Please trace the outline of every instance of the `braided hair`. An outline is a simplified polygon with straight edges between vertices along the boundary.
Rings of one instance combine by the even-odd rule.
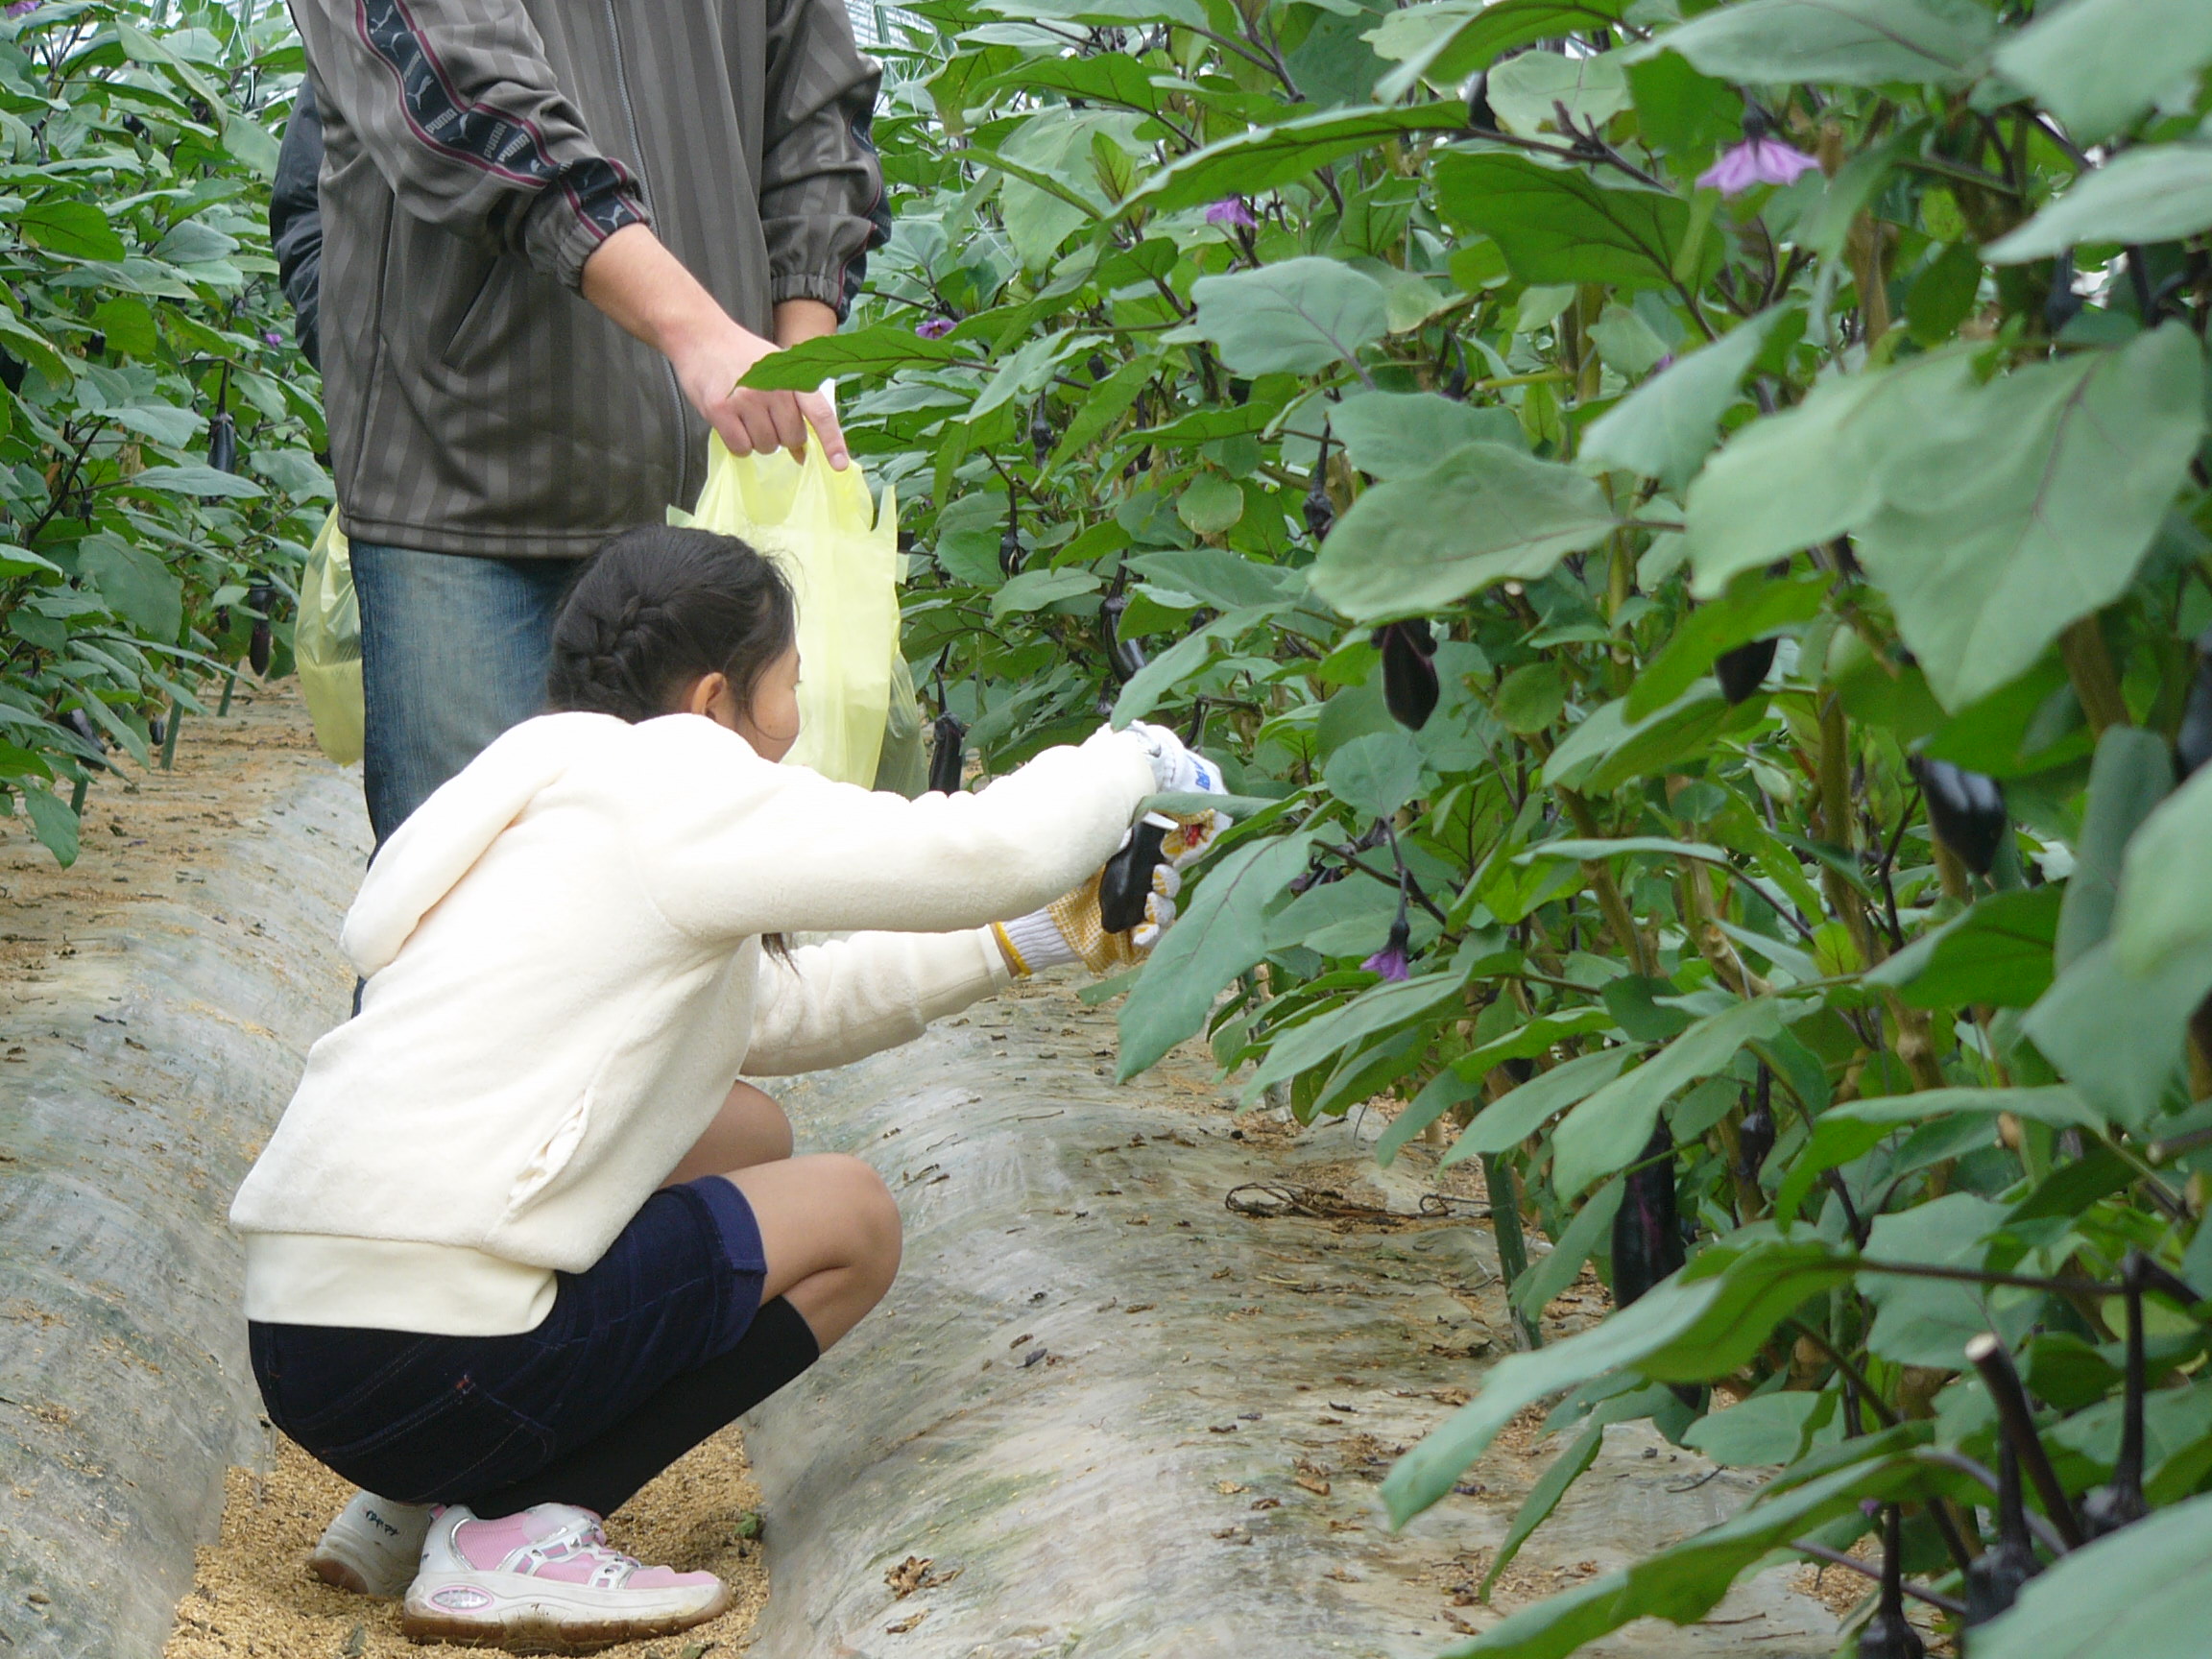
[[[760,678],[796,641],[796,606],[789,585],[771,561],[736,537],[658,524],[618,533],[587,561],[565,592],[554,624],[547,701],[554,710],[603,712],[635,723],[674,711],[685,688],[711,672],[727,676],[739,708],[747,709]]]

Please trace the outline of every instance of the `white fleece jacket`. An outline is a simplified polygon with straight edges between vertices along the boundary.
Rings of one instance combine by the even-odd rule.
[[[531,1330],[552,1306],[555,1271],[589,1268],[704,1130],[737,1075],[800,1073],[892,1046],[1009,981],[987,924],[1036,909],[1075,886],[1108,858],[1155,779],[1144,748],[1127,733],[1050,751],[980,792],[905,801],[765,761],[730,731],[687,713],[633,726],[609,716],[561,712],[515,727],[434,795],[383,846],[346,921],[342,948],[367,981],[359,1014],[314,1045],[299,1091],[232,1204],[231,1222],[248,1237],[247,1314],[256,1320],[487,1335]],[[789,968],[764,957],[761,933],[854,931],[855,938],[797,950]]]

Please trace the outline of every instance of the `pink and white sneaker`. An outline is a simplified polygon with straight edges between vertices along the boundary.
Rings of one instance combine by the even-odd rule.
[[[403,1599],[402,1630],[411,1640],[496,1647],[517,1653],[585,1653],[616,1643],[671,1634],[720,1615],[732,1602],[727,1585],[709,1572],[680,1574],[664,1567],[646,1567],[606,1545],[599,1516],[575,1505],[545,1503],[498,1519],[478,1519],[464,1505],[439,1510],[424,1540],[419,1572]]]

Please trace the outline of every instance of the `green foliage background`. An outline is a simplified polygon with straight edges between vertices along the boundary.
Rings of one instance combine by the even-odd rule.
[[[84,792],[111,746],[144,766],[155,759],[154,721],[203,711],[202,694],[246,655],[255,618],[287,609],[294,577],[329,501],[318,381],[299,356],[267,243],[268,183],[302,56],[282,6],[249,0],[234,7],[98,2],[10,6],[0,19],[0,809],[21,813],[63,863],[74,858]],[[226,412],[236,425],[239,471],[210,469],[211,421]],[[273,670],[287,670],[289,624],[276,622]]]
[[[993,772],[1111,716],[1173,721],[1220,759],[1248,808],[1120,1009],[1126,1071],[1203,1030],[1222,1065],[1312,1118],[1390,1090],[1407,1103],[1381,1143],[1385,1161],[1432,1123],[1485,1167],[1524,1347],[1384,1486],[1400,1518],[1436,1500],[1515,1412],[1541,1400],[1575,1443],[1513,1533],[1537,1526],[1610,1422],[1642,1417],[1723,1461],[1782,1469],[1738,1519],[1495,1626],[1459,1652],[1561,1655],[1644,1613],[1693,1622],[1774,1551],[1840,1550],[1901,1504],[1904,1566],[1940,1599],[1991,1536],[1997,1412],[1964,1347],[1994,1333],[2025,1377],[2064,1500],[2025,1608],[1971,1635],[1975,1655],[2089,1653],[2195,1652],[2212,1599],[2203,1573],[2155,1573],[2212,1533],[2212,1393],[2195,1288],[2212,1286],[2203,1212],[2212,1071],[2190,1020],[2212,990],[2212,773],[2176,775],[2212,739],[2204,325],[2212,296],[2212,11],[2189,0],[925,0],[899,45],[878,133],[899,219],[854,328],[761,366],[757,384],[845,373],[855,444],[907,503],[906,652]],[[2074,1508],[2121,1463],[2129,1252],[2185,1282],[2145,1298],[2149,1521],[2077,1550]],[[1606,1274],[1671,1184],[1688,1265],[1590,1333],[1542,1347],[1536,1315],[1590,1259]],[[1432,624],[1439,703],[1416,731],[1389,713],[1378,625]],[[1819,164],[1724,198],[1698,177],[1761,132]],[[1923,790],[1960,787],[1935,761],[2002,785],[2004,809],[1934,835]],[[1404,914],[1408,976],[1370,969]]]

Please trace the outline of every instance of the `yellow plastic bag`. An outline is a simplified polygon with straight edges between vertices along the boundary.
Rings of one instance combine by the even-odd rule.
[[[894,492],[886,485],[878,509],[857,462],[841,472],[830,468],[819,444],[809,442],[803,463],[782,452],[733,457],[717,435],[711,437],[707,481],[690,515],[670,508],[669,520],[740,538],[777,561],[794,586],[799,616],[801,736],[787,759],[836,780],[874,788],[890,711],[899,634],[897,518]]]
[[[333,509],[312,545],[300,587],[300,606],[295,634],[296,665],[319,747],[330,760],[345,766],[362,758],[365,720],[358,600],[350,570],[349,544]]]

